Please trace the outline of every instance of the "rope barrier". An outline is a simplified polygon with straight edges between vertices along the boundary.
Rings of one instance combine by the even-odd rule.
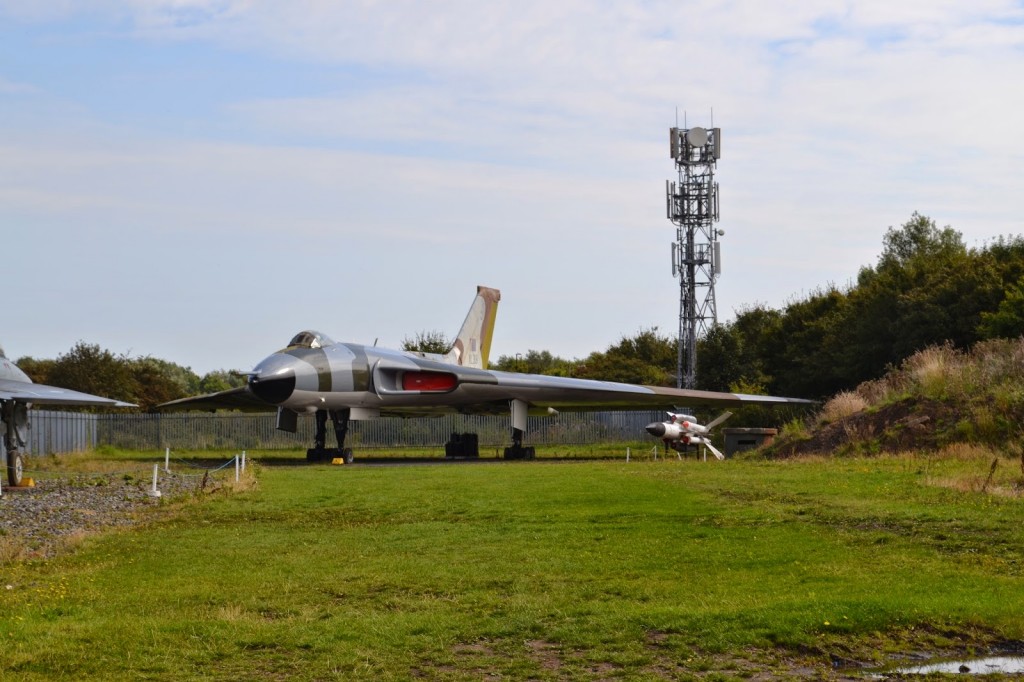
[[[175,478],[184,479],[202,478],[206,480],[213,474],[223,470],[230,466],[235,465],[235,482],[239,481],[241,472],[245,470],[246,462],[246,451],[229,459],[217,466],[205,466],[177,458],[170,457],[170,448],[167,448],[165,457],[164,474]],[[143,472],[148,471],[148,466],[142,465],[137,468],[114,471],[92,472],[62,472],[50,470],[32,469],[22,469],[25,474],[34,474],[42,479],[49,480],[72,480],[76,478],[98,478],[131,476],[138,477]],[[204,473],[189,474],[170,471],[168,464],[171,459],[189,468],[200,470]],[[152,488],[149,493],[151,497],[160,497],[160,492],[157,487],[160,465],[155,463],[154,467]]]
[[[182,464],[189,468],[210,471],[217,471],[233,464],[235,459],[234,457],[228,460],[223,464],[213,467],[209,467],[192,463],[186,460],[182,460],[178,458],[172,457],[171,460]]]

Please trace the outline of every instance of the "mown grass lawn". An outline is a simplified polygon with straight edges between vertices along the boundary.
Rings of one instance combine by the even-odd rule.
[[[169,506],[148,526],[91,539],[60,559],[0,567],[0,673],[27,679],[75,678],[382,679],[681,679],[711,671],[723,678],[749,676],[752,663],[784,676],[789,655],[828,669],[830,651],[876,659],[906,643],[1024,639],[1024,505],[1014,498],[929,484],[938,478],[987,469],[986,463],[905,457],[781,462],[606,461],[350,466],[262,466],[258,489]]]

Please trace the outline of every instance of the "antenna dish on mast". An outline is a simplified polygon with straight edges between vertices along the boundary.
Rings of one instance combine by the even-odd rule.
[[[696,127],[689,129],[686,133],[686,140],[689,145],[695,147],[702,147],[708,142],[708,135],[707,130],[701,127]]]

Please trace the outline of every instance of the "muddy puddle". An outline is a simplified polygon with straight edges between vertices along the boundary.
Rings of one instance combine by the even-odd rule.
[[[882,677],[888,674],[914,674],[951,673],[967,675],[1006,674],[1024,674],[1024,656],[1018,655],[996,655],[969,659],[923,662],[891,668],[880,672]]]

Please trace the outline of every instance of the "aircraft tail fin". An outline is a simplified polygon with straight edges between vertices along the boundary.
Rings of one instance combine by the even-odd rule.
[[[487,369],[498,303],[500,299],[500,290],[478,285],[475,299],[452,347],[444,357],[446,362],[463,366],[483,369]]]

